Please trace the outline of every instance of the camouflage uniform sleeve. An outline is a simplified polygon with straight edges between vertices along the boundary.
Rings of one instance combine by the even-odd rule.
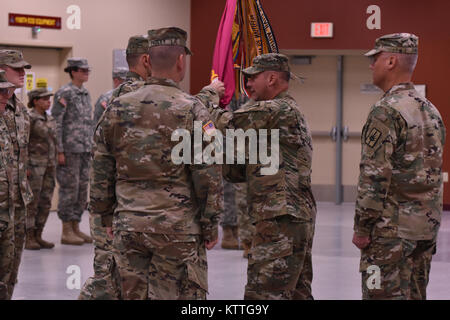
[[[115,187],[116,167],[115,159],[111,151],[111,146],[110,141],[113,132],[114,116],[114,110],[108,108],[102,116],[95,132],[94,137],[94,148],[90,186],[90,197],[89,210],[91,214],[97,214],[102,216],[102,224],[108,227],[112,225],[113,214],[116,203]]]
[[[108,102],[108,100],[106,96],[105,95],[101,95],[98,99],[95,105],[94,112],[93,130],[95,130],[97,124],[100,118],[107,106]]]
[[[204,86],[206,87],[202,88],[200,92],[196,95],[195,96],[202,104],[208,107],[210,105],[219,105],[220,98],[216,91],[210,86]]]
[[[393,166],[391,157],[396,146],[401,129],[401,122],[388,112],[386,107],[374,106],[369,115],[366,123],[363,128],[361,139],[362,148],[361,153],[360,172],[354,222],[354,230],[357,235],[362,236],[370,236],[375,225],[381,217],[391,180]]]
[[[207,241],[212,241],[218,238],[218,223],[223,212],[224,207],[223,198],[223,186],[221,166],[216,164],[193,164],[189,167],[191,172],[194,189],[194,192],[200,207],[200,221],[203,239]],[[210,120],[210,116],[206,108],[200,101],[195,102],[193,107],[194,121],[202,121],[202,126]]]
[[[214,123],[216,128],[222,131],[223,134],[225,134],[226,127],[227,129],[231,123],[232,119],[232,114],[233,113],[219,107],[219,103],[220,99],[218,95],[214,89],[210,86],[206,86],[195,96],[207,109],[210,114],[211,119]]]
[[[51,113],[55,120],[56,124],[56,148],[58,153],[64,153],[63,138],[63,121],[65,113],[66,113],[67,99],[64,98],[64,91],[57,91],[54,97],[52,109]]]

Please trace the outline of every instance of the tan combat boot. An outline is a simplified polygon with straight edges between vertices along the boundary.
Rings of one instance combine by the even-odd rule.
[[[39,228],[36,231],[36,240],[39,244],[42,247],[40,248],[50,249],[54,247],[54,243],[48,242],[42,239],[42,235],[43,229]]]
[[[63,222],[63,230],[61,240],[61,244],[74,245],[80,245],[84,244],[84,240],[76,235],[73,230],[72,224],[72,220],[67,222]]]
[[[87,235],[80,231],[79,226],[79,222],[77,221],[72,221],[73,230],[74,232],[78,237],[83,239],[85,243],[92,243],[93,241],[91,237]]]
[[[42,248],[36,240],[35,235],[35,230],[33,229],[31,229],[26,231],[26,238],[25,249],[30,250],[38,250]]]
[[[232,227],[230,227],[226,226],[228,227],[223,227],[223,231],[222,244],[221,243],[222,248],[227,249],[232,249],[236,250],[239,249],[239,245],[238,240],[235,236],[234,238]]]

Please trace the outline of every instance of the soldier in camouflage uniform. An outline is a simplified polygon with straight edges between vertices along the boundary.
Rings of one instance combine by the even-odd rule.
[[[78,300],[112,300],[121,299],[120,277],[114,257],[113,252],[114,248],[112,244],[112,240],[108,238],[106,231],[106,226],[102,221],[101,217],[90,213],[90,229],[94,242],[94,276],[87,279],[81,291]],[[126,51],[126,58],[130,68],[126,75],[125,81],[117,86],[111,93],[111,97],[107,102],[107,106],[114,99],[127,93],[135,91],[145,84],[144,78],[148,78],[150,69],[148,55],[148,42],[147,37],[139,36],[134,36],[129,39]],[[99,118],[100,118],[104,111],[103,106]],[[99,120],[95,120],[95,128]],[[95,146],[93,152],[95,153]]]
[[[223,206],[223,198],[220,165],[176,164],[171,160],[172,149],[177,143],[170,139],[175,129],[185,129],[193,135],[194,121],[201,121],[204,125],[209,119],[208,111],[199,99],[181,91],[177,83],[184,78],[186,54],[191,53],[186,47],[186,32],[177,28],[165,28],[158,30],[149,30],[149,36],[153,78],[148,79],[144,87],[113,100],[101,118],[95,133],[95,149],[91,182],[90,211],[93,216],[100,216],[111,236],[111,225],[114,230],[115,259],[118,265],[122,283],[121,292],[124,299],[205,299],[207,290],[207,265],[205,247],[210,250],[217,242],[218,222]]]
[[[94,131],[98,121],[106,108],[113,94],[114,89],[116,88],[126,80],[126,76],[128,72],[128,68],[117,68],[112,72],[113,82],[113,89],[112,89],[105,93],[100,96],[97,101],[94,108],[94,118],[93,122],[94,126]]]
[[[127,73],[125,81],[114,90],[110,101],[124,94],[135,91],[144,85],[145,81],[151,74],[151,69],[148,51],[149,49],[147,36],[131,36],[129,39],[126,51],[126,58],[129,68],[129,72]]]
[[[29,174],[29,182],[33,192],[34,197],[33,201],[28,208],[27,225],[27,236],[25,245],[25,249],[36,250],[43,248],[53,248],[54,244],[46,241],[42,239],[42,233],[50,211],[52,198],[55,185],[56,167],[56,124],[52,116],[46,113],[50,106],[50,97],[54,95],[45,88],[40,88],[28,92],[29,101],[28,105],[30,118],[30,141],[28,150],[29,154],[29,160],[28,164]]]
[[[114,248],[112,244],[112,240],[108,238],[106,231],[106,225],[102,223],[101,217],[90,213],[90,229],[94,242],[94,276],[87,279],[81,291],[78,300],[112,300],[121,299],[120,277],[114,257],[113,252]],[[150,71],[148,55],[148,42],[147,37],[139,36],[134,36],[129,39],[126,51],[126,56],[130,69],[127,73],[125,81],[116,87],[112,92],[108,105],[114,99],[127,93],[135,91],[145,84],[144,80],[150,76]],[[97,127],[98,120],[94,122]],[[95,154],[95,144],[93,152]],[[103,109],[100,116],[100,118],[103,113]]]
[[[249,213],[255,224],[255,233],[253,237],[248,265],[247,280],[244,299],[312,299],[311,288],[307,286],[309,279],[305,279],[305,266],[310,265],[309,261],[316,213],[316,205],[311,189],[311,176],[312,142],[309,129],[297,103],[287,92],[292,75],[289,70],[287,57],[281,54],[269,53],[255,57],[252,66],[243,71],[247,78],[247,85],[251,100],[232,113],[216,107],[209,110],[215,120],[216,126],[222,130],[227,128],[244,129],[279,129],[279,150],[269,148],[268,154],[279,153],[279,169],[275,174],[263,175],[261,171],[265,166],[261,164],[229,165],[224,166],[224,175],[233,182],[247,182]]]
[[[0,122],[0,154],[1,158],[0,179],[0,299],[11,299],[18,274],[25,239],[26,225],[26,209],[33,199],[32,192],[27,179],[28,147],[30,127],[29,118],[26,108],[13,92],[9,90],[6,95],[9,99],[6,104],[2,103]],[[13,50],[0,50],[0,70],[6,71],[0,75],[0,81],[2,88],[8,88],[12,84],[17,88],[23,87],[25,73],[24,68],[31,68],[30,64],[23,60],[22,52]]]
[[[63,70],[70,75],[72,81],[58,90],[55,94],[52,110],[52,115],[56,121],[56,133],[58,158],[57,169],[57,179],[59,186],[59,192],[58,215],[64,225],[61,239],[61,244],[80,245],[93,242],[91,238],[79,230],[79,223],[87,204],[87,191],[89,176],[90,155],[92,142],[92,111],[91,98],[83,83],[88,81],[90,69],[87,60],[82,58],[68,58],[68,66]]]
[[[353,242],[361,251],[360,271],[362,275],[362,285],[363,299],[426,299],[426,289],[428,282],[432,256],[436,251],[436,241],[440,224],[443,202],[442,156],[445,139],[445,128],[438,110],[424,97],[416,91],[411,79],[417,61],[418,39],[414,34],[401,33],[382,36],[376,40],[374,49],[365,54],[372,59],[370,66],[373,73],[373,83],[385,92],[382,98],[372,106],[362,133],[362,146],[358,192],[355,217]]]

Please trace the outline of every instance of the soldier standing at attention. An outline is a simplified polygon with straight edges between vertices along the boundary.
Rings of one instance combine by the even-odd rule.
[[[83,83],[88,81],[90,69],[87,60],[83,58],[69,58],[67,67],[63,70],[71,76],[71,82],[59,89],[55,94],[52,110],[52,115],[56,121],[57,154],[57,179],[59,186],[59,192],[58,215],[63,224],[61,243],[71,245],[80,245],[93,242],[91,237],[79,231],[79,224],[83,212],[86,208],[87,202],[87,190],[89,178],[89,168],[91,155],[92,135],[92,113],[91,98]]]
[[[130,71],[126,75],[126,80],[114,90],[110,101],[117,97],[130,92],[135,91],[144,85],[145,80],[151,75],[151,69],[148,51],[149,49],[148,40],[146,36],[133,36],[129,38],[126,53],[126,60]]]
[[[248,182],[247,193],[250,216],[255,225],[255,229],[249,254],[248,268],[244,299],[312,299],[311,288],[312,266],[310,262],[316,212],[316,205],[311,188],[312,141],[308,125],[295,100],[288,93],[289,81],[294,75],[290,72],[287,56],[280,54],[270,53],[259,55],[253,59],[252,66],[242,71],[247,76],[247,87],[251,100],[232,113],[215,106],[209,110],[217,125],[223,132],[226,128],[241,129],[266,129],[269,136],[274,129],[279,133],[279,148],[269,149],[268,154],[276,153],[279,159],[279,169],[274,173],[264,175],[262,170],[267,166],[260,163],[240,165],[224,165],[224,176],[232,182]]]
[[[362,146],[358,192],[354,222],[354,233],[353,242],[361,251],[362,295],[364,299],[426,299],[426,289],[428,282],[432,256],[436,251],[436,241],[440,224],[443,202],[442,156],[445,139],[445,128],[441,117],[434,105],[416,91],[411,80],[418,56],[418,36],[406,33],[384,35],[376,40],[374,49],[365,54],[371,58],[370,68],[373,75],[373,83],[385,92],[382,98],[372,106],[362,133]],[[378,273],[379,281],[371,281],[370,277],[374,272]]]
[[[123,68],[117,68],[112,71],[113,85],[113,89],[112,89],[105,93],[100,96],[97,101],[94,108],[94,119],[93,124],[95,129],[97,123],[107,106],[112,96],[114,89],[116,88],[126,80],[126,76],[129,69]]]
[[[0,70],[6,71],[1,73],[0,80],[2,88],[8,91],[2,90],[0,125],[0,152],[1,158],[0,177],[0,299],[11,299],[17,278],[25,239],[26,227],[26,209],[33,199],[32,192],[27,179],[28,147],[30,127],[29,118],[26,108],[10,88],[11,84],[16,88],[22,88],[24,83],[25,68],[30,69],[31,65],[24,60],[21,52],[13,50],[0,50]],[[4,104],[5,97],[9,100]]]
[[[52,116],[46,113],[50,106],[50,97],[54,95],[45,88],[40,88],[28,92],[29,101],[28,105],[29,109],[30,123],[29,162],[28,168],[29,172],[29,182],[33,192],[34,197],[33,201],[28,208],[27,225],[27,233],[25,249],[32,250],[37,250],[43,248],[53,248],[54,244],[46,241],[42,239],[42,233],[50,211],[52,198],[55,185],[56,167],[56,124]]]
[[[90,229],[94,244],[94,276],[87,279],[80,292],[78,300],[114,300],[121,299],[121,292],[120,277],[114,257],[112,239],[109,238],[106,232],[106,226],[102,221],[101,216],[90,213]],[[126,79],[113,90],[112,89],[111,98],[107,102],[107,106],[114,99],[127,93],[135,91],[146,83],[143,79],[147,79],[150,75],[150,67],[148,51],[148,42],[147,37],[141,36],[134,36],[129,39],[126,51],[126,59],[129,65],[130,70],[126,73]],[[94,126],[96,128],[98,124],[98,120],[96,120]],[[99,117],[104,113],[103,107]],[[94,143],[93,150],[94,154],[96,145]]]
[[[184,77],[186,69],[186,55],[191,53],[186,46],[187,33],[179,28],[165,28],[149,31],[149,51],[152,70],[152,76],[142,88],[113,100],[100,120],[95,135],[95,149],[91,182],[90,207],[91,214],[101,216],[111,237],[111,225],[114,230],[114,252],[122,283],[122,295],[124,299],[205,299],[207,290],[207,272],[206,249],[212,249],[218,240],[218,222],[223,209],[223,194],[220,165],[174,163],[171,158],[172,150],[178,143],[172,140],[172,133],[179,128],[193,138],[194,121],[201,121],[201,129],[210,119],[206,107],[196,98],[182,91],[178,84]]]

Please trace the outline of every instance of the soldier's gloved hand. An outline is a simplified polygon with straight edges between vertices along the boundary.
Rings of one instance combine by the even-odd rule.
[[[65,157],[64,153],[60,152],[62,153],[58,153],[57,160],[58,160],[58,164],[64,166],[66,164]]]
[[[220,98],[221,98],[224,96],[225,92],[225,87],[224,83],[217,78],[215,78],[211,83],[209,86],[213,88],[216,91]]]

